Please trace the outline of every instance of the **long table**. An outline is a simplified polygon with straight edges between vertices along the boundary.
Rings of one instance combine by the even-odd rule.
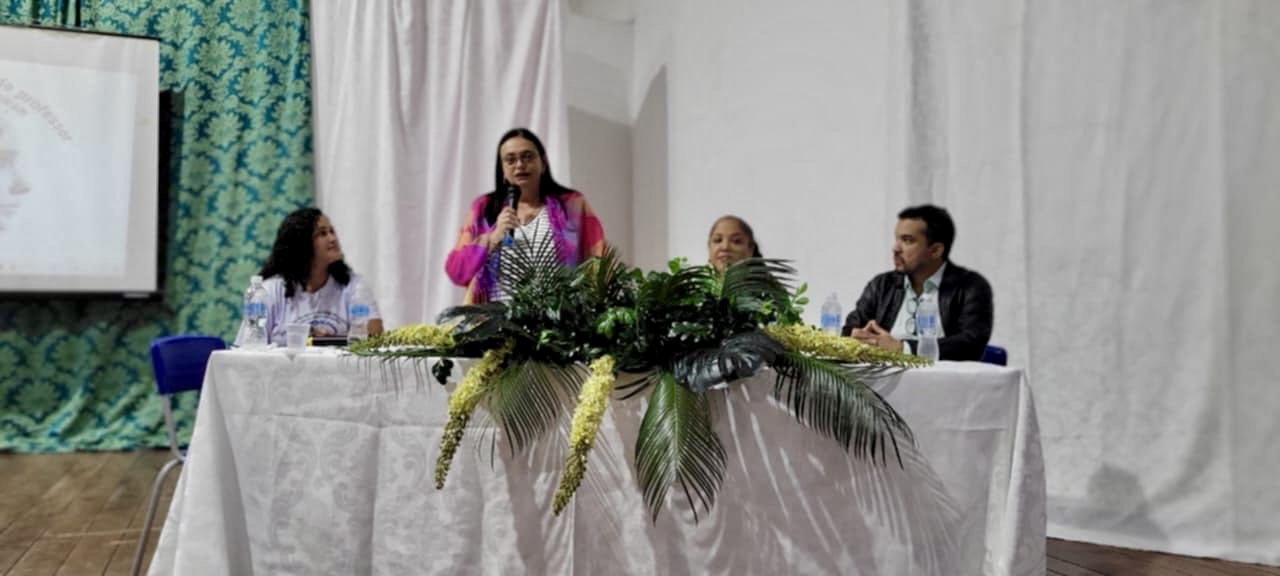
[[[634,441],[645,404],[642,397],[612,403],[574,503],[557,518],[550,509],[565,455],[566,432],[560,429],[525,453],[511,456],[482,416],[473,421],[443,491],[433,488],[434,464],[446,416],[448,390],[433,381],[425,364],[364,362],[330,351],[235,351],[217,352],[210,358],[190,448],[151,568],[151,574],[215,575],[416,574],[943,574],[1042,575],[1045,571],[1045,483],[1034,404],[1021,370],[974,363],[948,363],[910,371],[873,383],[911,425],[917,445],[904,447],[901,465],[878,466],[849,457],[835,442],[802,425],[771,397],[771,372],[712,394],[716,425],[729,456],[721,494],[710,513],[700,510],[696,523],[681,493],[674,493],[655,522],[648,516],[634,476]]]

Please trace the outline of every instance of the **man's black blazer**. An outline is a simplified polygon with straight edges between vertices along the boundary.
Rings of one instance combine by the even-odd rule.
[[[939,340],[940,359],[945,360],[981,360],[992,331],[993,321],[993,294],[989,283],[978,273],[948,262],[939,287],[939,307],[945,336]],[[885,330],[892,330],[904,298],[904,273],[886,272],[875,277],[867,285],[855,308],[847,316],[841,334],[850,335],[853,329],[860,328],[873,319]],[[916,340],[907,340],[910,350],[916,350]]]

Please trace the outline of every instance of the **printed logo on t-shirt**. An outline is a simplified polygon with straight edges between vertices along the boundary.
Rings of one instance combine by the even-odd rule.
[[[348,324],[346,319],[341,316],[330,311],[314,311],[297,318],[299,323],[311,324],[311,332],[312,336],[333,336],[347,334]]]

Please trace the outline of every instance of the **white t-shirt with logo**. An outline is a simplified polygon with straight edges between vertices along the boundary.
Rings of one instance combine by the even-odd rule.
[[[345,286],[341,285],[331,275],[320,289],[312,293],[306,292],[301,285],[295,287],[293,297],[285,298],[285,280],[279,276],[268,277],[263,283],[267,296],[267,309],[266,330],[269,343],[282,346],[286,343],[286,326],[293,323],[303,323],[312,325],[312,336],[345,336],[349,327],[349,304],[363,278],[353,273]],[[376,302],[372,300],[372,289],[366,292],[370,298],[370,320],[381,318]],[[235,342],[238,347],[246,335],[246,327],[243,323]]]

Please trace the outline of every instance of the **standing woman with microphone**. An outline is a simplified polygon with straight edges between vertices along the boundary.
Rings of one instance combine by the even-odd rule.
[[[495,166],[495,189],[474,201],[455,246],[446,259],[446,272],[455,284],[468,287],[463,303],[470,304],[506,299],[497,282],[507,268],[502,263],[502,253],[507,250],[550,246],[555,252],[553,261],[562,266],[571,266],[604,253],[606,244],[603,227],[581,193],[563,187],[552,178],[544,146],[536,135],[523,127],[506,132],[499,141]]]

